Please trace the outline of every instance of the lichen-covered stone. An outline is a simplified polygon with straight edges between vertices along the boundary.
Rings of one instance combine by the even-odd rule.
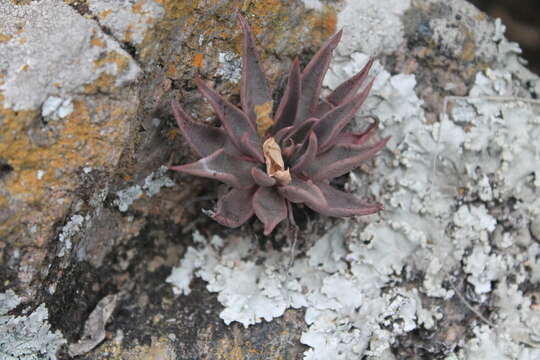
[[[533,137],[538,126],[538,104],[529,98],[540,91],[540,81],[519,62],[519,47],[503,38],[504,27],[463,1],[245,0],[120,0],[6,0],[0,4],[0,289],[17,288],[17,303],[9,302],[10,318],[19,316],[19,308],[32,306],[40,325],[60,344],[59,330],[71,345],[88,338],[82,359],[165,359],[358,358],[379,359],[447,357],[454,359],[483,359],[506,353],[507,358],[538,359],[538,283],[540,272],[538,177]],[[213,123],[213,112],[194,89],[193,76],[196,72],[234,102],[238,94],[242,37],[234,13],[241,10],[252,26],[263,67],[274,87],[281,88],[293,57],[299,55],[303,64],[327,37],[343,26],[345,35],[324,84],[329,90],[361,68],[370,55],[378,58],[372,71],[379,75],[361,116],[377,116],[384,132],[392,136],[387,153],[349,178],[348,191],[369,193],[385,202],[387,209],[376,221],[337,223],[303,214],[307,222],[301,233],[292,270],[287,272],[291,251],[270,249],[269,240],[259,237],[256,226],[228,232],[206,220],[199,210],[211,208],[218,189],[211,181],[195,181],[168,173],[163,166],[185,162],[192,154],[175,129],[168,103],[180,99],[190,113],[203,115],[196,120]],[[118,293],[118,301],[106,328],[92,334],[88,315],[98,313],[101,300]],[[278,233],[271,241],[279,246],[284,241]],[[194,228],[205,235],[191,241]],[[165,279],[178,284],[177,295]],[[67,351],[60,351],[57,358],[68,359]]]

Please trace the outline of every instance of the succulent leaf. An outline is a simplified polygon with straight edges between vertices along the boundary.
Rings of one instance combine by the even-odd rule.
[[[251,176],[251,169],[255,164],[252,162],[242,161],[225,153],[224,149],[220,149],[210,155],[195,162],[183,165],[170,167],[169,169],[197,176],[215,179],[225,183],[235,188],[247,188],[253,186],[254,182]]]
[[[256,192],[253,199],[253,206],[255,214],[264,225],[264,234],[266,235],[270,234],[279,223],[287,217],[287,205],[284,198],[282,197],[274,187],[260,187]]]
[[[222,148],[227,141],[227,137],[222,129],[194,122],[189,116],[175,100],[172,104],[173,113],[176,120],[177,124],[183,135],[193,149],[199,156],[204,157],[209,155]]]
[[[371,157],[385,146],[389,138],[386,138],[371,146],[362,146],[347,144],[338,144],[326,152],[316,157],[314,161],[309,164],[305,171],[312,178],[316,180],[332,179],[338,177],[347,173],[359,166],[361,162]]]
[[[285,186],[279,187],[278,190],[282,196],[292,203],[303,203],[311,207],[322,207],[326,206],[326,199],[320,189],[310,180],[303,180],[298,178],[294,178],[290,184]]]
[[[320,120],[316,118],[310,118],[306,120],[293,126],[290,131],[285,137],[282,141],[283,144],[289,144],[287,143],[296,144],[301,144],[305,142],[312,130],[317,124]]]
[[[336,88],[326,99],[331,105],[338,106],[347,101],[355,95],[365,81],[373,64],[374,59],[370,59],[366,65],[355,75],[351,78],[345,81]]]
[[[256,187],[252,187],[247,189],[232,189],[225,195],[218,200],[216,211],[212,216],[213,219],[223,225],[228,227],[235,228],[240,226],[250,219],[254,215],[253,204],[253,198]]]
[[[371,82],[363,91],[348,101],[336,107],[322,117],[315,127],[315,131],[317,134],[321,151],[325,151],[332,143],[342,130],[352,118],[366,99],[372,84]]]
[[[276,183],[276,179],[272,177],[262,170],[254,166],[251,170],[252,177],[256,184],[262,187],[267,187],[274,186]]]
[[[327,201],[327,205],[323,207],[318,207],[316,208],[306,203],[310,207],[314,210],[326,216],[341,217],[346,217],[360,215],[367,215],[375,213],[383,209],[383,205],[376,203],[368,203],[357,198],[345,192],[338,190],[326,183],[322,182],[316,182],[318,187],[324,195]]]
[[[299,173],[303,170],[306,166],[314,161],[316,157],[318,148],[318,143],[316,135],[314,132],[311,132],[308,140],[302,147],[299,152],[300,153],[297,157],[292,159],[291,163],[295,164],[291,167],[291,171]]]
[[[196,77],[195,81],[201,93],[206,97],[221,121],[231,141],[235,144],[239,151],[260,161],[263,161],[262,153],[260,147],[261,143],[254,126],[243,112],[222,97],[216,92],[208,87],[200,78]],[[252,143],[257,143],[257,147],[245,147],[241,140],[247,134]]]
[[[255,106],[265,104],[273,100],[270,91],[267,80],[261,69],[258,55],[254,45],[255,43],[248,23],[242,15],[238,13],[238,18],[241,24],[244,34],[243,62],[241,84],[241,99],[242,107],[251,121],[255,123],[257,116],[255,110]]]
[[[375,123],[370,124],[366,130],[362,132],[350,132],[341,134],[337,137],[336,144],[343,144],[347,143],[348,144],[361,145],[367,142],[374,135],[375,131],[378,127],[378,122],[373,122]]]
[[[340,30],[339,32],[326,41],[304,69],[301,76],[301,87],[302,91],[300,99],[295,122],[303,121],[314,113],[319,102],[319,98],[323,79],[328,69],[333,51],[341,39],[342,31]]]
[[[288,82],[284,94],[281,100],[275,116],[276,121],[273,129],[275,133],[284,128],[293,125],[295,120],[298,108],[301,91],[301,78],[299,61],[296,57],[292,64],[290,72],[289,71]]]

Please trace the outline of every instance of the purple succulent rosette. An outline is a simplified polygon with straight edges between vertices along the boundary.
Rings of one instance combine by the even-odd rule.
[[[349,172],[374,155],[385,146],[388,138],[376,141],[371,140],[378,125],[372,124],[363,132],[341,132],[367,98],[373,80],[363,87],[372,64],[372,60],[355,76],[344,82],[325,98],[320,98],[322,83],[330,62],[332,54],[342,35],[341,31],[326,41],[304,70],[300,71],[299,60],[295,59],[290,70],[285,92],[274,115],[272,96],[267,80],[261,69],[250,28],[245,19],[238,15],[244,34],[243,64],[241,86],[241,109],[232,104],[206,85],[199,77],[195,77],[196,84],[213,108],[222,123],[222,127],[213,127],[193,121],[176,101],[172,103],[173,112],[182,134],[201,159],[192,163],[171,167],[171,169],[189,174],[218,180],[230,186],[230,191],[218,200],[217,207],[211,217],[221,224],[233,228],[242,225],[255,214],[264,225],[264,234],[269,235],[279,223],[287,218],[292,219],[292,203],[302,204],[323,215],[341,217],[372,214],[381,210],[383,205],[361,200],[330,185],[331,180]]]

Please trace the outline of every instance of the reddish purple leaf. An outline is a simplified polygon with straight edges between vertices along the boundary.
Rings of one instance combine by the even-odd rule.
[[[312,209],[326,216],[341,217],[345,217],[359,215],[367,215],[375,213],[383,209],[383,205],[378,203],[368,203],[357,198],[351,194],[343,192],[334,188],[330,185],[323,182],[315,182],[324,195],[327,201],[327,206],[315,208],[313,206]]]
[[[250,219],[254,213],[253,206],[253,196],[255,192],[255,187],[245,189],[232,189],[225,195],[218,200],[216,211],[212,216],[213,219],[223,225],[228,227],[235,228],[240,226]]]
[[[313,112],[312,116],[320,119],[321,118],[334,108],[336,107],[324,99],[321,99],[315,111],[316,112]]]
[[[343,133],[339,134],[336,140],[336,144],[347,144],[362,145],[369,141],[370,138],[374,135],[375,131],[378,127],[378,122],[376,121],[368,126],[366,130],[362,132],[355,132]]]
[[[374,60],[370,59],[366,65],[356,75],[339,85],[326,99],[330,103],[336,106],[342,104],[352,98],[357,92],[366,79],[371,68]]]
[[[204,157],[209,155],[223,147],[227,140],[227,137],[223,130],[218,128],[198,123],[194,121],[187,115],[178,102],[174,101],[171,104],[173,111],[173,113],[179,128],[186,140],[192,148],[199,156]]]
[[[284,138],[291,132],[294,127],[295,126],[289,126],[284,128],[283,128],[276,132],[274,136],[274,140],[279,144],[281,144]]]
[[[288,143],[297,144],[303,144],[308,137],[312,130],[320,120],[315,118],[311,118],[299,123],[294,125],[282,142],[284,144],[290,144]]]
[[[259,168],[255,167],[253,167],[251,171],[252,176],[256,184],[263,187],[267,187],[274,186],[276,183],[276,179],[270,176],[265,172]]]
[[[210,155],[195,162],[178,166],[174,166],[169,169],[194,175],[214,179],[225,183],[235,188],[247,188],[253,186],[254,182],[251,175],[251,169],[256,163],[240,160],[225,153],[224,149],[220,149]]]
[[[333,51],[341,39],[342,31],[340,31],[325,42],[303,71],[301,78],[301,88],[302,90],[295,122],[299,122],[309,117],[315,111],[319,101],[320,93],[323,79],[328,69]]]
[[[364,90],[353,98],[343,104],[339,105],[323,116],[315,127],[315,131],[317,135],[319,142],[320,151],[324,151],[328,149],[347,123],[350,121],[367,97],[372,84],[372,81]]]
[[[300,155],[296,158],[292,158],[291,163],[295,164],[290,168],[294,172],[299,172],[309,164],[313,162],[317,154],[318,146],[317,138],[315,133],[311,131],[308,141],[304,144],[300,150]]]
[[[275,124],[272,130],[273,134],[283,128],[293,125],[295,120],[301,91],[300,70],[298,57],[293,62],[291,69],[289,73],[288,81],[285,92],[281,100],[275,116]]]
[[[246,155],[251,156],[259,160],[263,159],[262,152],[262,145],[253,125],[243,112],[222,97],[216,92],[208,87],[200,78],[196,77],[195,80],[200,92],[206,97],[221,121],[230,139],[239,150]],[[253,142],[258,143],[246,148],[242,141],[245,135]],[[252,153],[254,149],[257,153]]]
[[[244,34],[243,65],[242,69],[241,90],[241,101],[243,110],[248,116],[254,125],[256,120],[255,106],[264,104],[272,100],[271,92],[266,78],[260,67],[259,60],[255,47],[255,43],[249,26],[244,17],[238,13],[238,18],[240,21]]]
[[[260,138],[257,136],[256,138],[250,137],[247,133],[243,135],[241,142],[242,148],[246,154],[250,154],[251,157],[262,163],[265,162],[261,147]]]
[[[306,167],[305,171],[313,180],[320,180],[331,179],[345,174],[358,167],[363,160],[371,157],[385,146],[389,138],[385,138],[372,146],[362,146],[347,144],[338,144],[326,152],[319,155]]]
[[[260,187],[256,192],[253,199],[253,206],[255,214],[264,225],[264,235],[269,235],[279,223],[287,217],[287,205],[285,200],[277,191],[275,187]]]
[[[281,195],[291,202],[296,203],[303,203],[307,205],[311,208],[322,207],[326,206],[326,200],[324,195],[318,187],[310,180],[305,181],[298,178],[293,178],[291,183],[288,185],[279,187],[278,190]]]

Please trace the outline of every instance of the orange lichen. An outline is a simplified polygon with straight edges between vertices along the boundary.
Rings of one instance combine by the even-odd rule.
[[[94,94],[100,92],[105,92],[113,90],[115,82],[115,76],[105,73],[101,73],[97,79],[93,83],[83,85],[83,92],[86,94]]]
[[[128,42],[132,42],[133,40],[133,26],[132,24],[128,24],[126,31],[125,30],[124,40]]]
[[[337,20],[337,16],[336,12],[331,8],[327,7],[321,12],[315,12],[308,18],[308,22],[309,22],[312,28],[313,40],[316,43],[320,43],[327,38],[336,32]]]
[[[176,67],[174,63],[170,63],[168,64],[167,65],[167,71],[166,73],[167,77],[171,78],[175,78],[177,75],[177,71]]]
[[[142,12],[142,8],[145,3],[145,0],[139,0],[139,1],[132,5],[132,11],[135,13],[140,13]]]
[[[99,16],[101,19],[105,19],[107,17],[112,13],[112,9],[106,9],[108,10],[104,10],[100,12]]]
[[[272,126],[274,122],[271,116],[273,105],[273,101],[269,101],[263,104],[255,106],[256,121],[258,136],[263,137],[268,129]]]
[[[92,38],[90,42],[92,46],[101,47],[105,47],[105,43],[102,39],[98,38]]]
[[[194,55],[193,60],[193,66],[199,68],[201,68],[203,65],[203,54],[199,53],[198,53]]]
[[[11,36],[0,33],[0,43],[7,42],[12,38]]]

